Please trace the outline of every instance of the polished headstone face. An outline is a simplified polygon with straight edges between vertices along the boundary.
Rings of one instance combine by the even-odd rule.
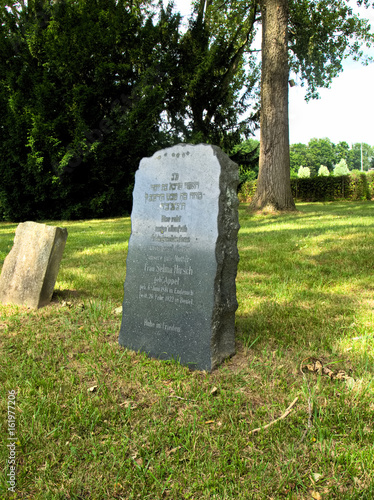
[[[235,353],[235,311],[237,307],[235,281],[238,260],[237,243],[238,222],[236,189],[238,182],[238,168],[218,147],[202,145],[180,145],[157,152],[153,157],[143,159],[136,174],[132,220],[132,231],[129,243],[122,321],[119,339],[120,344],[134,350],[140,350],[162,359],[175,359],[193,368],[210,370],[216,367],[222,360]]]
[[[46,305],[50,302],[67,238],[67,230],[61,228],[28,221],[18,225],[15,236],[13,247],[4,262],[0,278],[0,302],[5,304],[12,303],[37,308]]]

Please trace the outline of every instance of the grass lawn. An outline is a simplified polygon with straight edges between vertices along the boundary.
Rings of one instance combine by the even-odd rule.
[[[118,344],[120,316],[113,311],[122,303],[126,253],[130,229],[130,218],[52,223],[68,228],[69,234],[52,304],[34,312],[22,307],[0,305],[0,498],[55,499],[305,499],[372,500],[374,491],[374,202],[298,204],[298,214],[258,216],[250,213],[246,204],[240,205],[239,264],[237,286],[239,308],[236,315],[237,354],[212,373],[190,371],[174,362],[162,362],[121,348]],[[16,391],[16,494],[7,493],[8,428],[7,411],[9,391]],[[333,371],[342,370],[351,378],[343,381],[301,370],[299,365],[311,363],[314,356]],[[0,223],[0,267],[12,245],[16,224]],[[298,396],[290,415],[258,433],[249,432],[276,420]]]

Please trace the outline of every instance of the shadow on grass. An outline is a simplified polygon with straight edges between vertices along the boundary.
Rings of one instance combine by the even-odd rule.
[[[352,294],[329,293],[315,290],[306,290],[302,292],[290,294],[286,301],[264,298],[245,312],[238,312],[236,318],[236,331],[237,339],[241,341],[245,347],[253,349],[258,352],[268,352],[267,357],[271,357],[271,353],[278,352],[287,352],[294,357],[294,366],[297,367],[301,360],[308,356],[313,356],[329,363],[337,363],[336,367],[347,371],[352,369],[355,377],[367,376],[369,372],[374,375],[374,365],[373,318],[368,323],[368,309],[366,305],[361,303],[361,299],[358,295]]]
[[[51,304],[54,304],[59,303],[63,301],[74,300],[78,300],[82,298],[86,298],[90,296],[85,290],[73,290],[67,289],[65,290],[54,290],[53,295],[51,300]]]
[[[374,327],[373,316],[374,265],[372,256],[374,245],[373,219],[374,213],[374,203],[363,203],[351,204],[344,203],[330,206],[309,204],[300,208],[310,212],[291,215],[260,217],[242,214],[242,230],[239,234],[240,259],[237,282],[239,306],[237,314],[237,335],[247,347],[256,340],[256,346],[276,349],[281,346],[307,353],[312,352],[353,361],[370,372],[374,371],[373,363],[374,349],[372,333]],[[352,348],[354,339],[358,339],[362,346]],[[363,219],[364,214],[372,219]]]
[[[343,296],[339,294],[318,292],[319,291],[305,291],[304,293],[291,295],[286,302],[279,302],[275,299],[273,300],[265,299],[255,306],[250,308],[250,312],[237,314],[237,326],[238,334],[247,346],[254,337],[260,336],[260,342],[271,343],[296,348],[307,348],[311,345],[319,345],[327,350],[333,351],[335,343],[350,331],[354,333],[353,325],[360,311],[360,303],[358,297],[351,295]]]

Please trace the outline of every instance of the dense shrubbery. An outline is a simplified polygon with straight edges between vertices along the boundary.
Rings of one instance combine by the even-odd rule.
[[[257,179],[253,180],[249,180],[243,183],[240,188],[238,195],[239,199],[239,201],[244,202],[250,201],[252,198],[256,190],[257,186]]]
[[[371,199],[374,199],[374,171],[372,171],[368,173],[367,176],[368,189],[371,196]]]
[[[294,199],[304,201],[327,201],[345,198],[348,192],[349,176],[338,177],[332,176],[327,177],[320,176],[307,179],[292,179],[291,184],[292,192]]]
[[[181,142],[215,144],[230,152],[247,132],[251,118],[240,118],[251,105],[250,97],[257,87],[259,70],[256,58],[249,59],[240,48],[248,34],[236,29],[231,32],[215,23],[211,30],[210,18],[215,12],[204,12],[204,23],[196,7],[188,30],[183,34],[180,29],[180,16],[173,12],[171,2],[165,9],[160,2],[120,2],[116,0],[74,0],[30,2],[3,2],[0,14],[0,218],[16,221],[85,218],[122,215],[130,211],[132,203],[132,184],[141,158],[152,156],[157,150]]]
[[[259,141],[251,138],[234,147],[229,156],[239,167],[239,189],[246,182],[255,180],[257,178],[259,169]]]
[[[291,179],[291,188],[294,199],[298,201],[331,201],[344,199],[353,201],[374,199],[374,171],[365,174],[358,171],[354,171],[349,175],[339,177],[335,176],[320,176],[308,178]],[[256,180],[250,181],[243,184],[239,193],[239,197],[240,201],[250,201],[256,189]]]
[[[295,199],[301,201],[332,201],[341,199],[354,200],[369,200],[374,198],[374,188],[373,178],[372,174],[354,173],[350,175],[322,177],[324,176],[315,177],[308,179],[292,179],[291,184],[292,192]]]
[[[178,20],[172,14],[161,11],[157,23],[128,10],[122,2],[75,2],[70,1],[45,4],[40,12],[32,1],[18,11],[4,9],[0,14],[0,47],[3,55],[0,60],[0,116],[1,122],[0,161],[0,218],[16,221],[28,220],[84,218],[125,214],[131,207],[131,186],[140,158],[154,153],[155,145],[163,142],[158,122],[172,83],[161,76],[174,61],[167,50],[176,36]],[[41,23],[38,17],[39,13],[44,15]]]

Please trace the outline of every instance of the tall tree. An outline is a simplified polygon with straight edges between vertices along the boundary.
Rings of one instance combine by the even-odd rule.
[[[354,143],[349,151],[346,159],[350,170],[361,170],[361,165],[363,170],[363,171],[367,171],[371,166],[373,155],[373,148],[369,145],[365,143]]]
[[[290,164],[291,174],[295,176],[297,173],[300,166],[309,166],[310,162],[308,152],[308,145],[300,143],[290,145]]]
[[[335,145],[327,138],[312,138],[308,144],[308,155],[310,162],[307,166],[311,169],[312,176],[316,175],[321,165],[326,165],[330,172],[332,171],[335,163]]]
[[[373,40],[367,21],[355,15],[346,0],[224,0],[195,0],[195,24],[189,35],[188,54],[194,54],[193,48],[198,48],[197,55],[189,58],[192,65],[199,68],[185,93],[190,96],[189,105],[185,108],[191,110],[190,121],[194,136],[216,141],[221,137],[206,132],[212,127],[215,131],[220,120],[227,126],[228,102],[221,92],[225,87],[222,83],[231,78],[239,82],[238,68],[242,69],[245,56],[253,54],[252,42],[258,25],[262,24],[262,61],[260,118],[261,124],[261,138],[260,167],[257,192],[252,202],[252,208],[259,209],[267,206],[279,210],[294,210],[295,206],[291,195],[290,180],[288,125],[288,80],[290,71],[298,75],[303,85],[307,85],[307,99],[318,97],[318,87],[327,87],[342,69],[342,62],[349,54],[358,59],[365,57],[360,46]],[[222,47],[234,49],[232,60],[235,64],[223,63],[221,72],[217,71],[217,54],[222,54]],[[209,109],[219,110],[216,104],[221,101],[226,112],[225,121],[220,113],[212,114]],[[357,0],[358,5],[370,7],[370,0]],[[205,90],[210,87],[211,93],[207,101]],[[225,45],[223,41],[233,40]]]
[[[240,142],[242,135],[249,135],[251,126],[251,118],[241,118],[247,109],[250,98],[256,97],[256,89],[260,73],[259,66],[253,54],[246,52],[248,47],[252,44],[255,34],[254,26],[258,20],[259,10],[256,2],[248,4],[239,0],[221,3],[221,8],[218,8],[218,3],[211,0],[196,0],[189,24],[189,28],[182,38],[179,49],[180,58],[178,70],[173,73],[174,89],[174,107],[170,107],[169,120],[174,123],[185,140],[192,143],[201,142],[215,143],[229,152],[234,144]]]
[[[234,0],[240,9],[221,12],[213,9],[210,0],[199,0],[187,32],[181,39],[178,16],[169,5],[165,8],[151,0],[30,0],[14,6],[12,0],[0,0],[0,67],[0,134],[0,210],[9,218],[65,218],[120,214],[130,209],[133,176],[141,158],[153,154],[155,150],[177,141],[217,143],[228,151],[248,130],[249,119],[239,120],[258,81],[259,68],[245,51],[254,36],[253,26],[257,20],[258,8],[248,9],[238,0]]]
[[[342,0],[323,1],[311,0],[197,0],[189,29],[182,39],[178,30],[179,18],[170,8],[152,7],[152,0],[31,0],[14,5],[13,0],[0,0],[0,158],[0,205],[9,207],[13,218],[78,217],[114,213],[130,205],[131,182],[140,158],[174,141],[206,141],[220,144],[228,153],[241,134],[248,132],[249,118],[239,123],[239,117],[247,108],[249,98],[255,93],[258,71],[252,46],[258,24],[263,23],[263,72],[262,85],[264,145],[262,151],[257,208],[265,206],[294,209],[289,187],[287,96],[288,67],[309,84],[308,96],[314,97],[319,86],[326,85],[341,69],[342,58],[349,52],[360,56],[360,41],[371,41],[365,22],[357,18]]]
[[[12,1],[0,0],[6,8],[0,11],[0,103],[3,104],[0,149],[0,206],[7,217],[16,220],[30,218],[80,218],[101,215],[118,215],[131,209],[131,189],[134,173],[142,156],[149,156],[165,144],[165,135],[160,128],[163,113],[167,107],[171,86],[170,72],[176,65],[175,49],[179,39],[178,29],[179,17],[171,12],[171,8],[147,12],[148,4],[121,0],[73,0],[36,2],[32,0],[11,10]]]
[[[348,143],[344,141],[340,141],[335,147],[335,162],[333,163],[337,163],[342,159],[343,159],[347,160],[349,151],[349,147]]]
[[[332,80],[342,69],[342,60],[349,55],[359,58],[363,57],[362,44],[370,44],[373,40],[367,20],[358,17],[344,0],[335,0],[322,2],[318,0],[260,0],[263,33],[262,40],[261,118],[261,137],[260,166],[257,191],[251,205],[254,210],[269,207],[275,210],[295,210],[290,188],[288,137],[288,68],[300,75],[301,80],[308,84],[307,98],[318,97],[318,87],[328,87]],[[371,2],[358,0],[358,4],[368,7]],[[286,57],[287,51],[291,52],[290,57]]]
[[[291,191],[290,178],[288,103],[288,27],[289,11],[288,0],[260,0],[262,24],[262,64],[261,89],[260,141],[259,177],[257,183],[257,190],[251,204],[252,208],[260,209],[269,208],[275,210],[296,210]]]

